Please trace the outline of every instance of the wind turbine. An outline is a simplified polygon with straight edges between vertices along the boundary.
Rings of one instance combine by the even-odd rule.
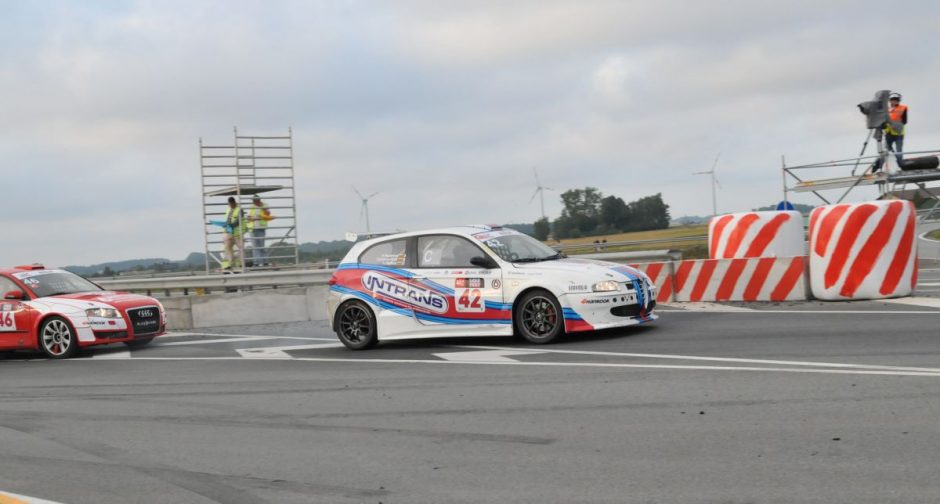
[[[529,205],[537,194],[540,198],[541,210],[542,219],[546,218],[544,206],[544,190],[554,190],[554,189],[547,187],[542,186],[538,175],[536,167],[533,167],[535,178],[537,183],[537,187],[535,191],[530,199]]]
[[[711,170],[707,171],[695,172],[691,174],[696,175],[709,175],[711,176],[713,216],[717,215],[716,189],[719,185],[718,181],[716,177],[716,168],[720,155],[720,151],[715,159]]]
[[[366,221],[366,226],[367,234],[371,235],[371,230],[370,225],[368,203],[369,199],[380,193],[376,191],[367,197],[364,197],[353,185],[352,187],[357,195],[361,198],[362,204],[361,203],[360,220],[364,214]]]

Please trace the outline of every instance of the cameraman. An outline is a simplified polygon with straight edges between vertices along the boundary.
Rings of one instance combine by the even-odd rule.
[[[896,158],[900,169],[902,162],[902,156],[905,127],[908,121],[908,107],[901,103],[901,94],[894,92],[889,96],[889,106],[888,120],[885,124],[884,129],[887,148],[895,152]]]

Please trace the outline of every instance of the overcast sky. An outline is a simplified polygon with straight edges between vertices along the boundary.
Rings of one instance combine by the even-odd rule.
[[[294,135],[299,238],[302,242],[334,239],[365,228],[352,184],[364,192],[382,191],[370,202],[372,230],[408,230],[468,223],[531,222],[541,216],[531,167],[537,166],[546,190],[546,213],[558,217],[562,190],[590,186],[628,201],[661,192],[674,217],[711,214],[709,179],[690,173],[708,169],[720,151],[718,212],[743,211],[781,200],[781,154],[794,164],[856,156],[865,138],[864,119],[854,106],[881,89],[900,90],[911,109],[906,147],[908,151],[940,147],[940,55],[937,25],[940,6],[937,2],[779,1],[420,1],[51,1],[5,0],[0,19],[0,87],[4,94],[0,125],[4,219],[1,227],[0,266],[40,261],[48,265],[88,264],[144,257],[179,259],[204,248],[198,142],[231,143],[233,125],[248,134],[283,134],[292,126]],[[855,200],[871,198],[873,191],[858,191]],[[816,204],[810,195],[794,201]]]

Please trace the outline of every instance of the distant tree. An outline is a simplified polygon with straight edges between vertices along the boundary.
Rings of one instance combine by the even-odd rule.
[[[115,274],[113,270],[112,270],[110,266],[105,266],[101,273],[101,276],[105,276],[107,277],[114,276]]]
[[[553,231],[553,237],[556,239],[563,239],[571,237],[573,227],[568,217],[559,217],[553,221],[551,226]]]
[[[615,196],[607,196],[601,200],[600,204],[599,219],[601,223],[606,230],[622,230],[626,228],[631,218],[630,209],[626,203],[620,198]]]
[[[562,228],[565,232],[565,237],[574,237],[574,230],[580,236],[592,232],[599,223],[600,202],[603,196],[596,188],[589,187],[582,189],[571,189],[561,194],[562,203],[564,207],[561,216],[558,220],[562,221]],[[556,236],[562,234],[556,230]]]
[[[670,220],[668,206],[662,199],[661,193],[657,193],[656,195],[644,197],[629,203],[630,223],[624,231],[638,231],[668,228]]]
[[[547,217],[544,217],[534,222],[533,227],[533,233],[535,238],[539,240],[543,241],[547,240],[550,233],[550,223]]]

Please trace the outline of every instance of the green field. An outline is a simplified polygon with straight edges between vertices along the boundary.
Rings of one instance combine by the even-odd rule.
[[[634,251],[672,249],[681,250],[684,258],[707,258],[707,238],[708,228],[707,224],[671,227],[666,229],[567,239],[549,242],[550,245],[588,245],[588,247],[568,251],[569,255],[596,252],[592,246],[595,240],[606,240],[608,245],[605,251],[609,252],[620,251]],[[702,240],[688,241],[679,241],[614,247],[609,244],[620,242],[648,240],[667,240],[671,238],[683,238],[685,237],[702,237]]]
[[[927,237],[936,240],[940,240],[940,229],[937,229],[927,234]]]

